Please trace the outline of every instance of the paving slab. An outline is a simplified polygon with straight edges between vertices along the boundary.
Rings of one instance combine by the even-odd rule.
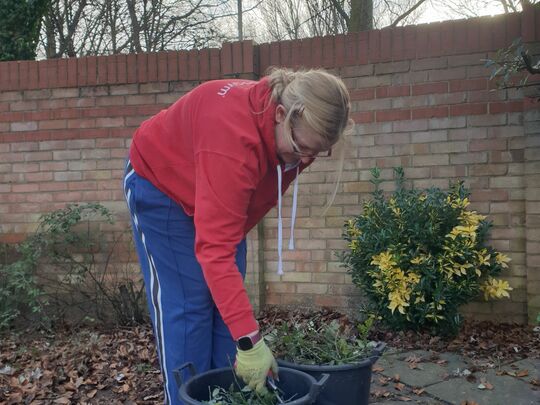
[[[437,398],[452,404],[459,404],[463,401],[467,400],[476,402],[480,405],[536,405],[540,404],[540,391],[534,389],[532,385],[525,382],[520,379],[505,375],[499,376],[494,370],[490,370],[484,373],[478,372],[475,373],[476,381],[470,382],[463,378],[454,378],[426,387],[425,391],[429,394]],[[485,381],[491,385],[493,389],[479,389],[478,387],[481,381]]]
[[[523,381],[529,383],[533,380],[540,381],[540,359],[524,359],[509,364],[500,368],[512,377],[518,378]]]
[[[417,350],[395,354],[383,355],[379,360],[374,367],[381,369],[380,373],[388,377],[393,377],[397,375],[402,383],[415,387],[425,387],[440,382],[445,379],[449,378],[453,370],[461,370],[466,369],[468,365],[461,356],[451,353],[439,353],[428,351]],[[416,361],[410,361],[415,358],[420,360]]]

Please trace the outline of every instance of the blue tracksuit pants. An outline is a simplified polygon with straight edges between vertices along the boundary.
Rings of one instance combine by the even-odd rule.
[[[224,367],[234,364],[236,349],[235,344],[214,303],[194,253],[195,232],[193,218],[186,215],[181,207],[146,180],[136,174],[128,161],[124,181],[124,192],[131,216],[134,239],[144,279],[149,308],[164,382],[165,404],[181,404],[178,395],[178,388],[172,372],[186,361],[192,362],[199,373],[215,368]],[[245,238],[237,247],[236,262],[241,273],[245,277],[246,265],[246,243]],[[183,381],[190,375],[183,375]]]

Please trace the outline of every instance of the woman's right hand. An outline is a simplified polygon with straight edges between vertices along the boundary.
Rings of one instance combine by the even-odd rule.
[[[236,357],[236,374],[250,387],[258,392],[264,392],[266,389],[266,379],[269,371],[273,372],[273,377],[277,378],[278,374],[278,365],[271,351],[266,344],[263,338],[249,350],[244,350],[238,349]]]

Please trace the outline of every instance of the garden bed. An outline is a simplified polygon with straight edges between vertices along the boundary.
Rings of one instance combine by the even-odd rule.
[[[150,327],[142,326],[133,328],[111,329],[81,329],[74,331],[58,331],[54,333],[28,332],[3,336],[0,340],[0,403],[15,404],[23,403],[42,404],[96,404],[100,403],[119,404],[158,404],[163,402],[161,390],[159,368],[154,348],[154,341]],[[534,332],[532,326],[466,322],[461,331],[454,339],[446,340],[419,333],[390,332],[376,327],[371,332],[371,339],[386,342],[388,347],[400,350],[422,349],[437,352],[454,352],[473,359],[478,365],[529,358],[540,358],[540,333]],[[263,327],[293,319],[301,319],[306,316],[305,311],[299,310],[288,311],[271,309],[261,314],[259,321]],[[345,316],[329,309],[316,312],[319,323],[338,319],[346,324],[352,322]]]

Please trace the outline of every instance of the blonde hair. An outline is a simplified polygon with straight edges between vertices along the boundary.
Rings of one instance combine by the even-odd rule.
[[[349,133],[354,123],[350,116],[350,98],[348,90],[341,79],[321,69],[304,70],[294,71],[283,68],[273,68],[268,75],[269,83],[272,90],[272,99],[283,106],[287,112],[284,122],[285,128],[290,129],[285,134],[293,146],[298,146],[292,138],[290,128],[294,128],[297,124],[301,120],[324,140],[324,144],[330,149]],[[339,185],[343,169],[344,149],[342,146],[339,150],[339,161],[338,174],[333,193],[325,206],[324,214],[334,201]]]

